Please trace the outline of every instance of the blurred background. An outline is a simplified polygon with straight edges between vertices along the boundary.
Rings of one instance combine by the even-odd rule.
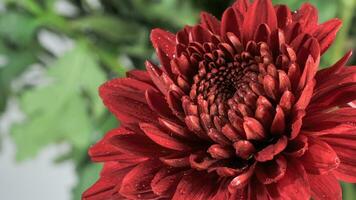
[[[222,12],[233,1],[225,0],[18,0],[0,0],[0,189],[1,199],[8,200],[30,199],[39,200],[78,200],[85,188],[89,187],[98,177],[101,165],[91,163],[87,155],[88,147],[102,137],[104,133],[118,124],[102,105],[97,93],[98,86],[110,78],[123,76],[127,70],[134,68],[143,68],[145,59],[155,59],[149,38],[151,28],[159,27],[175,32],[187,24],[195,24],[198,20],[199,12],[203,10],[220,17]],[[350,49],[354,49],[356,44],[356,17],[355,12],[356,0],[309,0],[320,9],[320,23],[334,17],[342,19],[344,23],[335,43],[323,59],[321,67],[328,67]],[[350,184],[343,184],[344,199],[351,200],[356,199],[356,187]],[[304,0],[275,0],[274,3],[284,3],[296,10]],[[350,64],[355,64],[355,57]]]

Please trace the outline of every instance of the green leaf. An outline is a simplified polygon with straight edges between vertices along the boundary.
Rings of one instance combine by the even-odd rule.
[[[95,182],[99,177],[100,172],[101,168],[102,168],[100,164],[89,164],[84,167],[80,169],[79,174],[79,182],[73,191],[73,200],[76,200],[81,199],[81,196],[83,192],[87,189],[93,184],[95,183]]]
[[[32,41],[34,37],[35,31],[39,24],[38,23],[36,19],[28,15],[23,14],[19,12],[6,12],[0,14],[0,37],[10,40],[13,43],[20,45],[26,44]]]
[[[71,26],[76,30],[87,32],[92,32],[103,38],[113,41],[135,40],[137,36],[141,31],[141,27],[133,22],[125,21],[119,18],[107,15],[92,15],[80,18],[75,20],[71,22]]]
[[[105,81],[105,76],[98,65],[95,56],[83,45],[78,45],[76,48],[59,58],[48,71],[48,75],[53,78],[53,82],[49,85],[44,87],[39,87],[26,91],[21,97],[21,107],[28,119],[23,123],[16,126],[12,129],[12,135],[17,147],[17,158],[21,160],[35,155],[40,149],[49,144],[64,141],[68,142],[75,148],[85,150],[91,141],[91,136],[95,130],[95,119],[99,118],[105,111],[97,94],[97,87]]]

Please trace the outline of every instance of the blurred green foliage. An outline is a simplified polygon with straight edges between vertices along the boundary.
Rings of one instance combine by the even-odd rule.
[[[0,12],[0,113],[5,110],[7,100],[11,97],[19,100],[21,108],[27,119],[12,128],[12,136],[17,148],[17,159],[22,160],[32,158],[47,145],[64,142],[70,144],[72,150],[64,155],[58,155],[57,162],[70,159],[76,163],[79,182],[73,193],[73,199],[79,199],[82,192],[97,179],[101,165],[91,164],[87,155],[87,150],[89,146],[100,138],[104,133],[117,125],[116,121],[104,108],[97,94],[97,87],[108,79],[119,76],[123,76],[128,67],[143,68],[144,60],[154,58],[153,51],[149,41],[149,33],[152,28],[159,27],[175,32],[186,24],[193,24],[197,22],[200,11],[205,10],[219,17],[227,6],[231,4],[232,0],[190,0],[184,1],[174,0],[19,0],[0,0],[4,7]],[[330,66],[348,50],[355,47],[356,26],[354,12],[356,0],[309,0],[320,9],[320,23],[337,16],[343,20],[344,25],[335,43],[323,59],[321,67]],[[51,80],[47,84],[34,86],[30,84],[14,89],[12,82],[29,69],[32,64],[39,64],[45,72],[45,76]],[[49,32],[60,38],[68,38],[74,46],[63,54],[58,54],[47,47],[40,38],[43,31]],[[274,0],[274,3],[288,4],[291,8],[296,9],[305,1],[301,0]],[[353,186],[344,184],[345,199],[352,200],[356,194]],[[64,10],[74,11],[69,13],[58,10],[58,6],[65,1],[67,6]]]

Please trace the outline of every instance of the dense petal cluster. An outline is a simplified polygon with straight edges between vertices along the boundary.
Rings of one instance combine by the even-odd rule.
[[[341,24],[340,20],[334,19],[318,25],[318,14],[316,8],[307,3],[294,13],[285,5],[273,6],[270,0],[256,0],[252,3],[247,0],[239,0],[224,12],[221,21],[207,13],[202,13],[200,25],[187,26],[176,34],[159,29],[152,30],[151,39],[160,62],[160,67],[147,60],[146,71],[135,70],[128,72],[127,78],[114,79],[100,87],[100,94],[105,104],[121,123],[120,127],[111,131],[99,142],[90,149],[89,153],[93,160],[104,164],[100,179],[82,195],[84,200],[150,199],[199,200],[246,199],[254,200],[285,199],[306,200],[312,198],[326,200],[341,199],[342,194],[338,180],[356,183],[356,108],[353,102],[356,98],[356,67],[344,67],[351,54],[347,54],[330,68],[318,71],[320,57],[332,43]]]

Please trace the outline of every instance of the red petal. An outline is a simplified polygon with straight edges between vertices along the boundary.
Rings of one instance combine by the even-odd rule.
[[[171,111],[166,101],[164,96],[160,93],[155,90],[151,89],[147,89],[149,90],[146,90],[145,95],[147,102],[147,103],[151,109],[161,116],[169,119],[172,118],[174,118],[174,116]]]
[[[317,72],[315,78],[317,81],[317,88],[325,82],[329,82],[327,81],[330,80],[330,75],[332,75],[336,74],[342,70],[340,69],[343,69],[345,65],[352,55],[352,51],[350,51],[344,55],[343,58],[342,58],[332,66],[321,70]]]
[[[171,33],[161,29],[153,29],[151,33],[151,40],[155,49],[156,49],[156,53],[163,67],[168,74],[171,75],[172,73],[170,66],[170,60],[172,59],[175,52],[176,43],[176,39],[175,35]]]
[[[151,110],[146,103],[144,95],[145,90],[153,88],[152,86],[143,82],[134,79],[128,78],[124,78],[122,79],[115,79],[107,82],[99,88],[99,92],[102,99],[104,103],[108,108],[120,121],[128,123],[143,122],[155,122],[156,113]]]
[[[338,181],[335,177],[335,176],[331,174],[325,175],[314,175],[308,174],[308,178],[310,185],[311,189],[312,197],[315,200],[342,200],[342,190]]]
[[[183,176],[176,189],[176,191],[172,199],[173,200],[207,200],[211,198],[213,194],[212,194],[215,190],[216,189],[213,184],[205,184],[207,183],[211,183],[216,181],[218,180],[213,179],[210,175],[204,172],[203,173],[195,172],[195,171],[190,173]]]
[[[261,183],[265,184],[269,184],[278,182],[285,174],[287,167],[287,163],[286,159],[282,156],[279,157],[273,160],[257,164],[255,172],[256,176]]]
[[[305,111],[303,110],[298,110],[294,116],[292,120],[292,124],[291,131],[290,139],[294,139],[295,138],[299,135],[300,131],[301,128],[303,123],[303,119],[305,115]]]
[[[341,27],[342,23],[342,21],[338,19],[332,19],[318,26],[317,30],[313,33],[313,36],[318,39],[321,51],[321,55],[322,54],[330,47],[333,42],[335,38],[337,33]]]
[[[221,36],[225,36],[226,34],[226,33],[230,32],[234,33],[237,37],[240,37],[240,29],[239,24],[236,17],[234,9],[230,7],[230,8],[227,9],[223,14],[221,22]]]
[[[152,190],[153,192],[161,197],[166,197],[170,198],[172,197],[177,186],[183,175],[183,171],[178,170],[165,167],[162,167],[156,174],[152,180],[151,184]]]
[[[251,179],[248,190],[249,194],[249,200],[270,200],[267,190],[263,183],[262,185],[256,178],[252,178],[254,179]]]
[[[117,168],[117,166],[113,166],[112,170],[108,173],[101,177],[98,181],[82,194],[82,199],[85,200],[92,200],[113,199],[119,199],[124,198],[119,194],[118,193],[117,188],[120,188],[123,177],[134,167],[130,167],[122,168],[121,167]],[[111,166],[112,164],[113,163],[118,163],[116,162],[109,162]],[[104,165],[108,165],[108,161],[107,163]]]
[[[282,28],[284,28],[290,24],[292,23],[292,17],[290,9],[285,5],[280,5],[275,8],[276,12],[277,19],[278,23],[278,28],[284,29]]]
[[[228,187],[230,193],[234,193],[235,191],[243,188],[249,183],[251,176],[252,176],[255,169],[255,165],[252,165],[244,172],[234,178],[233,178]]]
[[[196,42],[201,43],[201,44],[205,42],[209,42],[211,41],[212,33],[208,30],[204,28],[200,25],[196,25],[198,26],[194,26],[191,31],[189,37],[190,35],[190,42]]]
[[[156,143],[166,148],[179,151],[189,151],[191,148],[183,142],[176,138],[172,137],[172,136],[169,132],[165,132],[159,128],[154,125],[146,123],[140,123],[140,127],[145,133],[148,137]]]
[[[283,136],[274,144],[272,144],[266,147],[257,153],[255,155],[256,160],[260,162],[263,162],[271,160],[277,155],[283,151],[286,147],[288,142],[287,138],[284,136]]]
[[[260,140],[265,138],[266,137],[264,129],[260,122],[253,118],[249,117],[245,117],[244,120],[243,126],[246,134],[247,139],[249,140],[251,139],[256,140]]]
[[[340,84],[342,85],[335,84],[323,89],[323,90],[319,91],[315,94],[314,95],[312,99],[313,109],[321,110],[325,109],[329,109],[334,107],[336,106],[340,106],[348,103],[356,99],[356,82],[352,82],[350,83]]]
[[[297,157],[301,157],[307,151],[308,147],[308,137],[307,137],[303,135],[298,135],[298,137],[293,140],[289,141],[288,144],[288,145],[283,153],[288,156]]]
[[[306,85],[301,94],[299,98],[295,104],[294,107],[295,110],[305,110],[309,104],[311,100],[313,93],[316,82],[314,79],[310,81],[306,84]]]
[[[208,13],[204,12],[202,12],[200,16],[201,16],[201,25],[205,28],[209,30],[213,33],[217,35],[221,34],[220,33],[220,21],[215,17]]]
[[[253,36],[259,25],[264,23],[268,25],[272,32],[277,28],[277,19],[275,11],[271,1],[269,0],[255,0],[251,6],[249,7],[245,16],[242,28],[243,28],[244,36],[244,41],[246,42],[250,40]]]
[[[149,84],[154,85],[147,71],[142,70],[138,70],[134,69],[135,70],[131,70],[126,73],[127,77],[130,78],[138,80]]]
[[[239,0],[235,2],[232,7],[236,10],[238,11],[242,14],[246,13],[250,5],[250,1],[248,0]]]
[[[135,133],[131,131],[122,128],[120,129],[115,129],[112,131],[116,131],[115,135],[113,136],[109,139],[111,144],[113,145],[121,152],[133,155],[142,156],[155,157],[161,155],[161,156],[166,154],[167,149],[161,148],[160,146],[153,142],[143,134]]]
[[[270,29],[269,29],[268,25],[264,24],[261,24],[257,29],[257,30],[254,35],[254,41],[259,42],[268,42],[269,37],[271,33]]]
[[[288,160],[287,170],[283,178],[279,180],[276,184],[271,184],[267,186],[268,191],[272,199],[280,199],[301,200],[306,200],[310,199],[310,188],[307,175],[304,169],[302,164],[297,161],[293,160]]]
[[[272,123],[271,130],[271,134],[276,135],[280,135],[284,133],[286,125],[285,119],[285,115],[283,109],[279,106],[277,105],[276,109],[276,113]]]
[[[300,159],[308,173],[317,174],[325,174],[335,169],[339,166],[340,162],[340,160],[336,153],[327,143],[322,141],[322,140],[312,137],[308,137],[308,150]]]
[[[334,132],[330,134],[321,136],[322,139],[326,142],[333,148],[340,159],[340,164],[337,169],[333,171],[338,179],[340,179],[343,181],[354,183],[356,182],[356,161],[355,157],[356,151],[356,140],[355,127],[348,131]]]
[[[152,192],[151,183],[151,182],[155,175],[160,169],[162,167],[159,161],[153,160],[149,160],[138,165],[134,168],[127,174],[126,175],[122,181],[122,185],[119,191],[121,195],[125,196],[126,198],[133,199],[150,199],[157,198],[158,196]]]
[[[293,21],[299,21],[299,22],[303,28],[304,28],[305,32],[314,31],[317,26],[318,22],[318,13],[317,8],[316,8],[312,5],[309,3],[304,3],[301,7],[297,12],[293,14]]]

